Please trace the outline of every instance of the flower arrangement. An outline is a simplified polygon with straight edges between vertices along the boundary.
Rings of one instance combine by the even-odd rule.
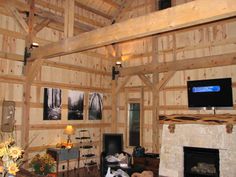
[[[0,167],[0,172],[1,170],[4,177],[7,174],[16,175],[16,171],[17,173],[19,170],[19,168],[23,161],[22,162],[23,156],[23,150],[19,147],[15,145],[15,141],[12,139],[9,140],[2,143],[0,143],[0,159],[2,162],[2,167]]]
[[[55,171],[55,161],[49,154],[45,154],[41,155],[38,154],[34,156],[30,163],[30,167],[33,168],[35,173],[41,175],[49,175],[47,174],[51,173]]]

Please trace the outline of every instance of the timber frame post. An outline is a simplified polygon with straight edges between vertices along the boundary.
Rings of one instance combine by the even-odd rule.
[[[156,85],[160,84],[159,83],[159,73],[155,72],[153,74],[153,79],[152,98],[152,151],[158,153],[160,152],[159,131],[160,129],[159,112],[159,89]],[[157,64],[158,62],[158,37],[156,36],[155,35],[152,39],[152,62],[153,64]]]
[[[111,126],[111,130],[114,134],[117,130],[117,99],[116,90],[117,84],[117,80],[115,79],[116,80],[112,80],[112,115]]]
[[[29,134],[30,116],[30,100],[31,84],[27,81],[28,79],[27,78],[29,67],[29,65],[27,65],[27,61],[26,61],[28,56],[25,56],[25,60],[26,64],[23,69],[24,69],[24,74],[26,77],[24,86],[23,99],[23,104],[21,128],[21,144],[23,148],[24,146],[25,151],[24,158],[27,159],[28,159],[28,154],[29,138]],[[25,41],[25,47],[27,50],[31,44],[33,40],[33,30],[34,20],[35,4],[35,0],[29,0],[29,5],[30,9],[28,19],[28,34]]]
[[[24,159],[28,159],[28,151],[30,140],[29,142],[30,136],[29,138],[30,124],[30,102],[31,94],[30,96],[31,91],[31,87],[32,83],[38,72],[41,68],[42,63],[43,65],[43,59],[39,59],[33,62],[27,62],[27,57],[29,56],[25,56],[26,63],[25,64],[23,70],[24,68],[25,82],[23,88],[24,88],[23,97],[23,104],[21,128],[21,145],[25,150]],[[35,4],[35,0],[29,0],[30,10],[29,12],[28,23],[29,32],[26,38],[25,45],[25,49],[30,48],[30,47],[33,42],[34,34],[35,36],[33,25],[34,27],[34,20]],[[29,163],[24,164],[27,166],[28,164]]]
[[[159,153],[160,151],[159,133],[160,131],[159,112],[159,91],[158,87],[155,86],[159,84],[159,73],[154,71],[152,74],[153,79],[152,84],[152,125],[152,152]],[[158,35],[152,37],[152,60],[151,64],[156,65],[157,65],[159,61],[158,54]],[[152,11],[156,11],[158,7],[157,8],[157,4],[155,0],[152,0]]]
[[[116,76],[114,80],[113,78],[111,82],[112,86],[111,90],[112,98],[112,109],[111,126],[111,131],[114,133],[116,133],[117,129],[117,95],[116,91],[117,87],[117,78]],[[117,47],[113,46],[114,45],[110,45],[106,47],[106,49],[108,53],[108,55],[112,57],[116,57],[117,55]],[[111,75],[112,73],[112,67],[111,69]],[[114,64],[115,66],[115,61]]]

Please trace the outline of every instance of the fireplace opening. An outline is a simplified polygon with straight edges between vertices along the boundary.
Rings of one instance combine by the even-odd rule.
[[[184,147],[184,177],[220,177],[219,173],[219,150],[217,149],[200,148],[192,147]]]

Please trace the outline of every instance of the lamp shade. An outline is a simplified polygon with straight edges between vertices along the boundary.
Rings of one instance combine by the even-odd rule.
[[[75,134],[75,133],[74,129],[72,125],[67,125],[65,129],[64,130],[64,134],[71,135]]]

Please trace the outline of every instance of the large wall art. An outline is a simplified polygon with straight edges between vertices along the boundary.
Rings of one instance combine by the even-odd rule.
[[[101,120],[102,118],[103,101],[103,95],[101,93],[93,92],[95,93],[90,93],[89,96],[89,120]]]
[[[68,120],[82,120],[83,118],[84,101],[84,92],[78,91],[74,91],[70,90],[68,93]]]
[[[61,103],[62,105],[61,96],[61,89],[55,88],[44,88],[44,115],[43,120],[60,120],[61,118]]]

